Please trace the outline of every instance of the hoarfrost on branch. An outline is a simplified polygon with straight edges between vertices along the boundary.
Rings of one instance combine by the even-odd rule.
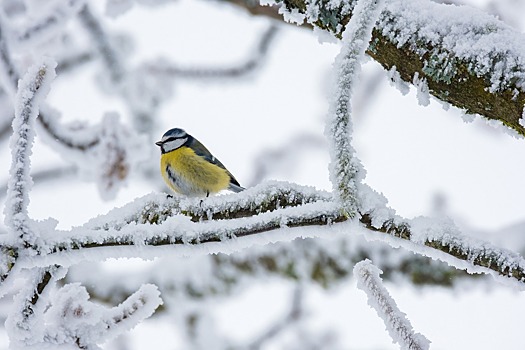
[[[387,206],[387,199],[363,183],[365,172],[352,145],[351,99],[367,48],[373,54],[379,31],[398,46],[432,58],[407,81],[416,86],[419,103],[427,106],[436,81],[454,80],[456,59],[465,60],[475,75],[489,77],[488,93],[498,93],[515,84],[514,99],[519,102],[525,82],[522,39],[498,21],[477,12],[460,22],[442,5],[396,0],[331,1],[328,5],[331,21],[325,21],[326,9],[320,10],[318,1],[309,2],[305,9],[290,8],[283,2],[278,9],[288,22],[328,23],[335,28],[316,28],[317,33],[342,35],[342,47],[334,65],[334,78],[325,133],[330,145],[332,193],[287,182],[268,181],[236,194],[196,199],[152,193],[67,230],[58,230],[56,220],[34,221],[27,212],[33,178],[30,174],[31,153],[35,132],[88,179],[97,183],[101,197],[111,199],[150,156],[147,146],[157,125],[155,117],[162,103],[172,97],[172,83],[178,79],[238,78],[249,74],[262,65],[277,29],[270,25],[245,63],[233,68],[185,68],[163,59],[133,66],[86,0],[55,1],[50,6],[27,5],[27,13],[39,17],[36,22],[26,18],[18,28],[0,15],[0,75],[2,79],[1,98],[14,104],[13,133],[11,139],[12,160],[4,211],[9,235],[0,235],[0,296],[15,292],[14,306],[7,317],[6,326],[13,347],[28,348],[71,346],[90,350],[126,331],[152,315],[163,302],[159,289],[177,291],[184,301],[214,293],[227,293],[233,284],[241,284],[242,276],[275,274],[299,280],[289,312],[275,327],[271,327],[252,343],[256,347],[300,321],[305,315],[302,309],[302,284],[311,279],[325,285],[351,272],[354,257],[362,253],[368,243],[376,240],[471,272],[489,274],[519,290],[525,289],[525,260],[518,254],[463,235],[451,221],[426,218],[403,219]],[[99,124],[62,123],[59,112],[43,102],[56,71],[66,70],[96,58],[101,62],[101,88],[120,99],[129,112],[131,123],[122,122],[118,113],[107,111]],[[92,301],[89,292],[81,283],[67,281],[71,267],[82,262],[122,257],[148,259],[187,256],[200,270],[175,264],[170,269],[172,281],[152,272],[160,286],[142,283],[135,287],[126,278],[117,282],[128,298],[111,308]],[[366,260],[355,265],[354,274],[396,343],[407,349],[429,349],[429,340],[417,334],[382,284],[379,269]],[[44,45],[55,40],[65,44],[59,62],[71,62],[69,67],[45,58],[28,68],[16,59],[20,50]],[[198,312],[185,305],[188,333],[195,332],[200,338],[188,341],[205,348],[205,316],[196,321]],[[87,49],[73,48],[64,30],[69,22],[77,20],[92,45]],[[135,7],[135,1],[107,0],[105,13],[114,18]],[[402,66],[389,66],[389,78],[405,94],[408,89]],[[337,10],[352,17],[346,25],[338,23]],[[517,43],[512,51],[501,38],[508,36]],[[110,293],[116,282],[108,280],[103,292]],[[365,237],[366,243],[355,243],[353,232]],[[148,165],[141,175],[150,181],[152,171]],[[212,336],[226,348],[229,342],[216,335]],[[138,1],[151,6],[165,1]],[[152,277],[145,273],[134,277],[138,280]],[[417,46],[422,40],[434,49]],[[523,107],[519,123],[523,127]],[[388,256],[388,249],[377,255]],[[20,80],[19,72],[28,71]]]

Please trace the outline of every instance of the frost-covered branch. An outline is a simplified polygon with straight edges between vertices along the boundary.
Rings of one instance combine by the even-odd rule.
[[[64,178],[69,178],[76,174],[76,169],[70,166],[68,167],[59,167],[47,169],[39,171],[33,172],[31,176],[34,184],[42,183],[49,181],[58,181],[66,179]],[[0,186],[0,199],[7,194],[7,184]]]
[[[162,61],[155,63],[150,63],[146,64],[146,71],[151,74],[166,76],[177,78],[200,79],[233,78],[237,78],[246,75],[262,65],[268,53],[268,50],[273,40],[276,36],[279,28],[275,25],[270,25],[268,29],[262,33],[255,51],[246,61],[242,63],[229,68],[206,68],[182,67],[175,64]]]
[[[85,151],[90,149],[97,145],[99,141],[98,137],[94,132],[87,135],[77,130],[71,130],[57,122],[57,113],[49,109],[41,111],[38,120],[39,124],[48,135],[52,141],[68,148],[79,151]],[[0,24],[0,75],[3,79],[3,87],[7,92],[15,93],[17,85],[20,75],[14,62],[8,46],[8,42],[5,34],[6,26],[3,20]]]
[[[287,329],[288,329],[300,320],[303,315],[303,305],[302,307],[303,299],[303,287],[301,284],[297,284],[294,289],[290,307],[288,312],[283,319],[276,323],[260,336],[246,348],[250,350],[257,350],[261,348],[267,342],[274,338]]]
[[[406,281],[415,285],[438,285],[449,287],[465,279],[480,278],[480,275],[473,275],[403,249],[393,249],[387,243],[366,241],[362,236],[341,234],[325,238],[299,238],[289,242],[277,242],[262,246],[255,246],[233,254],[222,254],[202,255],[181,258],[168,256],[156,262],[140,272],[134,271],[108,271],[101,266],[88,263],[71,267],[66,278],[67,282],[79,282],[90,287],[89,292],[92,297],[111,304],[117,303],[135,290],[143,283],[154,283],[164,295],[184,295],[185,298],[199,300],[203,298],[233,294],[238,289],[246,285],[247,281],[279,278],[306,283],[314,283],[325,288],[333,287],[345,282],[350,278],[354,264],[365,258],[373,259],[384,272],[384,278],[395,282]],[[171,304],[171,298],[166,298],[167,308],[176,307],[176,304]],[[198,276],[194,272],[195,268],[199,270]]]
[[[89,34],[99,53],[110,76],[112,81],[118,83],[123,79],[125,71],[120,58],[120,53],[116,51],[110,41],[108,36],[98,20],[92,12],[89,6],[87,4],[79,13],[79,18]]]
[[[14,93],[19,79],[19,75],[18,70],[16,66],[12,60],[8,44],[5,21],[1,16],[0,18],[0,76],[3,84],[3,88],[9,92]]]
[[[154,117],[156,114],[155,110],[159,107],[160,102],[168,96],[170,89],[162,85],[161,81],[165,77],[155,77],[144,69],[139,68],[134,70],[129,69],[125,61],[124,57],[115,45],[111,37],[101,22],[100,18],[92,11],[89,5],[86,5],[79,14],[79,18],[81,23],[88,34],[97,51],[102,63],[104,71],[102,84],[106,85],[106,89],[110,92],[115,93],[121,97],[131,113],[135,131],[142,134],[151,134],[156,121]]]
[[[47,9],[46,13],[39,17],[38,20],[33,19],[25,25],[19,26],[14,30],[13,39],[16,45],[33,46],[37,43],[44,41],[56,34],[57,31],[61,30],[70,19],[75,16],[78,12],[85,4],[87,0],[60,0],[62,1],[55,2],[50,9]]]
[[[525,39],[523,35],[495,18],[471,7],[440,4],[427,0],[394,0],[387,3],[375,30],[367,54],[378,62],[388,71],[395,67],[401,79],[407,83],[412,84],[416,75],[425,80],[430,94],[440,100],[462,109],[471,114],[478,114],[497,121],[525,136],[525,129],[520,122],[525,104]],[[293,1],[275,1],[278,5],[273,7],[253,5],[253,1],[229,0],[227,1],[243,7],[252,13],[282,19],[281,13],[297,13],[292,18],[297,19],[301,16],[310,25],[339,37],[352,16],[356,0],[348,2],[312,1],[303,0]]]
[[[16,307],[12,311],[6,322],[12,344],[18,347],[38,347],[51,344],[59,345],[68,344],[84,349],[98,349],[96,344],[122,333],[151,315],[162,302],[155,286],[144,286],[120,305],[109,310],[88,302],[89,296],[81,285],[70,285],[60,288],[53,296],[50,290],[50,283],[55,288],[56,280],[64,277],[64,270],[57,263],[41,267],[29,266],[21,267],[18,261],[45,253],[47,234],[53,236],[56,232],[45,224],[33,222],[28,215],[29,193],[32,183],[30,173],[30,156],[35,133],[35,121],[39,113],[40,104],[49,91],[51,81],[55,76],[56,63],[50,59],[42,59],[42,63],[33,65],[19,82],[15,102],[15,115],[13,121],[13,134],[11,138],[12,162],[8,184],[5,210],[6,222],[10,235],[0,236],[0,273],[2,283],[0,297],[10,288],[14,287],[15,277],[26,276],[26,282],[18,292],[15,301]],[[114,156],[109,150],[113,146],[115,118],[107,117],[110,126],[102,128],[101,136],[104,141],[106,157]]]
[[[349,217],[354,217],[357,213],[357,186],[364,176],[362,167],[358,159],[354,156],[355,152],[351,144],[352,137],[351,106],[352,87],[357,79],[361,66],[361,62],[371,37],[372,30],[382,8],[382,0],[360,0],[354,9],[354,14],[343,35],[343,41],[341,51],[336,59],[334,73],[335,85],[327,121],[326,134],[330,144],[331,153],[330,175],[334,191],[340,202],[344,214]]]
[[[13,112],[14,108],[12,98],[0,87],[0,107],[1,105],[0,112],[0,142],[2,142],[9,139],[12,131]]]
[[[375,309],[378,314],[383,321],[390,335],[394,342],[399,344],[401,349],[406,350],[428,350],[430,343],[424,336],[418,333],[414,333],[411,323],[399,309],[387,290],[383,285],[380,275],[382,271],[372,264],[370,260],[364,260],[355,265],[354,274],[357,280],[357,286],[367,294],[368,298],[368,304]]]
[[[163,302],[156,287],[152,285],[143,285],[134,293],[118,306],[110,308],[90,302],[86,289],[78,284],[69,284],[56,289],[56,281],[64,276],[62,270],[55,268],[34,268],[23,272],[26,279],[26,286],[19,291],[15,299],[16,306],[12,311],[6,322],[12,344],[22,348],[28,347],[35,348],[49,347],[51,344],[57,346],[68,344],[83,349],[99,349],[97,345],[117,336],[135,326],[144,319],[149,317]]]
[[[84,288],[77,284],[70,284],[61,288],[54,296],[52,305],[46,313],[46,320],[50,329],[41,341],[42,343],[63,344],[75,344],[82,349],[89,348],[113,338],[134,327],[145,319],[151,316],[158,307],[163,303],[157,288],[152,285],[144,285],[137,291],[116,307],[109,308],[89,302],[89,295]]]
[[[18,292],[15,298],[14,303],[16,306],[6,320],[6,327],[10,330],[11,342],[24,344],[32,339],[39,328],[38,324],[40,315],[43,311],[45,302],[40,300],[43,292],[53,279],[53,274],[58,271],[54,268],[35,268],[24,272],[26,279],[26,283]]]
[[[479,273],[488,273],[521,282],[525,282],[525,260],[517,254],[494,246],[488,243],[463,236],[453,224],[429,219],[402,220],[382,203],[384,199],[363,185],[360,191],[359,224],[351,222],[340,211],[338,206],[326,192],[284,183],[268,183],[248,189],[241,194],[207,198],[202,201],[177,197],[171,199],[162,194],[149,195],[94,219],[82,226],[45,237],[45,243],[40,249],[49,255],[17,260],[21,266],[36,264],[42,266],[53,264],[63,264],[67,266],[85,260],[96,260],[113,257],[149,257],[179,249],[182,255],[198,250],[221,252],[236,251],[254,245],[283,240],[287,241],[310,234],[322,235],[324,231],[307,231],[308,227],[325,227],[328,232],[364,232],[365,238],[373,240],[382,240],[395,247],[402,246],[419,254],[443,261],[457,268]],[[272,230],[276,234],[268,235]]]
[[[39,135],[50,145],[82,169],[82,173],[93,178],[97,183],[101,194],[104,199],[111,199],[127,178],[132,168],[147,157],[143,147],[145,139],[137,135],[120,121],[118,116],[113,113],[107,113],[100,124],[94,126],[78,125],[65,125],[59,121],[61,115],[49,106],[43,105],[40,111],[38,129]],[[32,42],[40,40],[55,28],[63,26],[64,22],[84,6],[84,2],[79,0],[72,0],[57,4],[58,10],[43,22],[47,25],[36,26],[27,39]],[[86,7],[81,12],[81,16],[93,35],[100,34],[103,49],[108,45],[107,39],[95,18]],[[4,45],[2,71],[4,75],[12,74],[9,80],[18,80],[17,70],[8,71],[7,67],[15,67],[8,49],[7,45]],[[4,38],[0,38],[0,44],[5,43]],[[7,89],[13,88],[7,81]],[[118,61],[115,65],[122,68]],[[109,55],[114,53],[103,51]],[[4,29],[3,25],[0,29]]]
[[[65,74],[71,71],[85,63],[89,62],[93,60],[96,55],[91,51],[85,50],[87,51],[82,51],[66,57],[63,57],[59,60],[57,68],[57,75]]]
[[[286,169],[295,167],[302,155],[311,154],[310,152],[318,150],[322,150],[326,148],[326,138],[316,134],[300,134],[290,138],[285,143],[276,147],[266,148],[262,148],[254,158],[252,169],[252,178],[246,182],[248,188],[260,183],[265,179],[269,177],[269,173],[281,168]]]
[[[175,215],[158,225],[127,225],[118,229],[100,230],[81,228],[71,231],[71,235],[66,234],[54,239],[50,237],[46,249],[48,253],[43,259],[49,261],[54,260],[53,256],[61,256],[63,251],[67,260],[71,258],[70,253],[75,250],[81,250],[83,254],[88,254],[89,250],[105,247],[133,247],[138,248],[142,246],[158,247],[163,246],[199,246],[205,244],[221,242],[257,235],[266,232],[287,228],[315,226],[324,226],[340,220],[339,209],[335,203],[317,202],[296,207],[288,207],[271,212],[267,212],[251,217],[229,220],[197,223],[199,222],[192,222],[190,218],[184,215]],[[119,254],[138,256],[142,255],[137,251],[129,250],[112,251],[110,255]],[[289,240],[296,237],[294,232],[290,231],[291,235],[284,239]]]
[[[5,208],[6,224],[21,240],[26,248],[35,245],[38,235],[30,226],[31,224],[27,212],[29,201],[28,193],[32,185],[32,180],[30,174],[30,158],[34,136],[34,126],[39,110],[39,105],[50,89],[50,82],[54,79],[56,63],[48,59],[31,67],[19,84],[15,107],[15,116],[13,122],[13,132],[10,143],[12,152],[12,162],[10,172],[11,176],[8,183],[7,198]]]

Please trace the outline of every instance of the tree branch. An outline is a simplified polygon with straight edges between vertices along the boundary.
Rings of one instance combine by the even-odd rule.
[[[253,342],[245,347],[249,350],[260,350],[264,344],[273,339],[286,330],[290,328],[300,321],[303,316],[304,318],[303,301],[303,285],[297,284],[294,289],[293,294],[288,313],[280,320],[274,324],[262,334],[256,338]]]
[[[81,151],[85,151],[97,145],[99,141],[98,135],[91,134],[86,137],[78,137],[78,133],[64,128],[56,122],[57,116],[50,108],[45,111],[40,111],[38,122],[49,135],[50,139],[68,148]],[[20,75],[12,58],[4,32],[6,30],[3,21],[0,25],[0,74],[4,79],[3,88],[13,94],[16,92],[17,85]],[[43,27],[43,30],[48,30],[48,27]],[[74,0],[72,4],[77,2]]]
[[[440,100],[462,109],[471,114],[478,114],[497,121],[525,136],[525,129],[520,123],[525,103],[525,68],[523,46],[523,34],[519,33],[492,17],[471,8],[433,3],[426,0],[424,6],[413,0],[403,2],[403,6],[399,6],[399,0],[387,4],[387,9],[383,12],[375,30],[367,54],[388,70],[395,68],[405,82],[413,84],[415,75],[426,80],[430,94]],[[313,1],[301,0],[277,0],[278,6],[270,7],[255,5],[253,1],[244,0],[224,0],[247,9],[252,14],[263,15],[283,20],[278,11],[279,6],[289,11],[297,11],[306,17],[307,24],[329,32],[339,37],[353,15],[353,0],[349,7],[345,1],[338,5],[326,0]]]
[[[353,127],[351,117],[351,106],[352,88],[357,80],[361,67],[361,62],[371,37],[372,30],[382,8],[382,1],[369,1],[361,0],[355,8],[355,13],[343,34],[343,41],[341,51],[335,60],[333,78],[333,91],[325,131],[330,147],[331,162],[329,167],[332,186],[344,214],[349,217],[354,217],[358,211],[357,185],[361,182],[364,177],[362,165],[355,155],[355,151],[351,144]]]
[[[257,46],[255,52],[251,54],[249,58],[243,62],[232,67],[221,68],[193,67],[181,67],[175,64],[162,62],[145,64],[146,71],[151,74],[180,78],[195,79],[233,78],[238,78],[246,75],[262,65],[266,56],[267,56],[270,45],[278,33],[278,27],[272,24],[262,33]]]
[[[92,12],[89,7],[89,5],[85,5],[79,13],[79,18],[97,49],[110,76],[111,80],[115,83],[119,83],[124,77],[125,71],[120,58],[120,53],[116,51],[111,43],[107,34],[99,21]]]
[[[226,251],[239,250],[253,244],[253,240],[246,241],[240,238],[258,235],[258,242],[269,242],[277,240],[288,240],[307,234],[300,228],[325,226],[337,231],[358,232],[362,229],[377,232],[369,239],[380,239],[396,247],[401,245],[417,253],[451,264],[457,268],[506,277],[521,283],[525,282],[525,260],[516,253],[495,247],[488,243],[463,236],[452,224],[428,219],[404,220],[380,204],[368,207],[361,206],[359,224],[348,220],[326,193],[306,187],[273,182],[248,189],[240,195],[221,196],[200,201],[178,197],[169,200],[164,194],[150,195],[137,200],[122,208],[114,209],[105,216],[100,216],[80,227],[48,236],[42,249],[47,255],[31,257],[29,261],[18,260],[22,267],[27,264],[46,266],[54,263],[68,265],[90,258],[91,251],[95,260],[105,257],[131,256],[146,257],[148,253],[145,248],[179,246],[185,251],[214,244],[214,251]],[[280,229],[281,235],[266,236],[260,234]],[[173,250],[155,250],[155,256],[167,252],[173,255]],[[362,187],[359,195],[371,197],[371,193],[366,193],[366,187]],[[106,249],[110,247],[135,247],[135,250],[117,249]],[[215,244],[227,241],[236,242],[236,246]],[[224,220],[207,220],[211,218]]]
[[[46,59],[41,63],[32,67],[20,82],[16,97],[15,114],[13,125],[13,134],[11,138],[12,161],[7,191],[6,210],[6,224],[14,234],[18,235],[25,248],[34,246],[38,237],[38,233],[31,229],[27,212],[29,201],[29,191],[32,185],[32,180],[29,174],[30,168],[30,158],[34,136],[34,126],[38,113],[40,103],[48,92],[50,82],[55,76],[56,63]]]
[[[23,344],[27,341],[31,341],[34,336],[32,330],[38,328],[34,326],[39,323],[41,311],[44,309],[44,303],[40,301],[41,296],[45,289],[53,279],[53,275],[57,270],[54,266],[47,268],[35,268],[25,272],[28,279],[26,285],[16,294],[15,301],[16,308],[12,310],[6,322],[6,326],[12,329],[10,332],[13,339],[10,339],[15,343],[19,343]]]
[[[428,350],[430,342],[426,337],[419,333],[414,333],[411,323],[399,309],[383,284],[380,275],[382,271],[372,264],[370,260],[364,260],[355,265],[354,274],[357,280],[357,286],[367,294],[369,306],[373,307],[384,322],[391,337],[395,343],[398,343],[403,350]]]

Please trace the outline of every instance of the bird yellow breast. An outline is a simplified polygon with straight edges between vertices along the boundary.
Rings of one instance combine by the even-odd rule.
[[[207,161],[203,158],[197,155],[191,148],[186,147],[182,147],[173,151],[161,155],[160,169],[166,183],[176,192],[190,196],[205,195],[208,193],[216,193],[229,187],[230,178],[226,170],[218,166]],[[169,165],[172,176],[167,173],[166,169]]]

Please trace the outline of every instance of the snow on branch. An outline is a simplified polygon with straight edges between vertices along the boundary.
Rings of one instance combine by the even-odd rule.
[[[118,112],[108,112],[103,115],[101,122],[93,126],[83,125],[64,125],[59,122],[59,113],[48,106],[43,106],[39,120],[45,113],[45,121],[37,126],[37,130],[43,141],[57,151],[65,158],[76,166],[86,179],[92,179],[96,184],[102,199],[107,200],[114,198],[119,190],[126,182],[131,171],[147,158],[149,154],[143,145],[147,142],[145,135],[139,135],[121,121]],[[59,140],[52,135],[60,135]]]
[[[120,82],[124,77],[124,68],[121,62],[120,52],[116,51],[110,41],[108,36],[96,16],[92,12],[88,4],[79,12],[79,18],[91,37],[93,42],[96,46],[112,81],[115,82]]]
[[[276,36],[278,32],[278,27],[272,23],[261,35],[255,51],[250,56],[246,61],[229,68],[211,68],[181,67],[173,63],[162,60],[157,62],[145,64],[145,68],[148,73],[160,76],[176,78],[201,79],[236,78],[246,75],[261,66],[267,56],[269,47]]]
[[[51,145],[58,143],[64,147],[82,152],[86,151],[97,145],[100,141],[98,135],[94,132],[86,132],[83,130],[75,130],[62,126],[58,121],[58,113],[49,108],[42,106],[38,120],[40,126],[49,135],[49,139],[52,140]],[[6,36],[6,25],[0,16],[0,19],[0,55],[0,75],[3,81],[3,88],[8,92],[15,93],[17,84],[20,78],[18,70],[15,63],[12,58],[9,48]]]
[[[323,237],[298,239],[288,242],[277,242],[261,246],[254,246],[232,254],[224,254],[194,255],[190,257],[180,258],[172,254],[156,261],[140,272],[133,271],[108,271],[100,264],[87,263],[71,267],[66,278],[66,282],[72,281],[91,286],[90,295],[94,298],[111,303],[117,303],[125,296],[131,294],[143,283],[151,283],[157,285],[162,293],[171,296],[163,299],[168,303],[167,308],[177,307],[177,302],[172,299],[174,290],[179,297],[191,300],[234,294],[237,289],[245,286],[247,282],[256,279],[280,278],[305,283],[314,283],[325,288],[329,288],[345,282],[351,276],[354,265],[365,257],[372,259],[385,271],[384,279],[399,282],[401,277],[408,282],[418,285],[429,285],[434,284],[451,287],[461,279],[477,279],[480,275],[471,275],[440,262],[417,255],[405,249],[392,249],[388,244],[381,242],[369,242],[359,235],[331,232]],[[195,269],[199,270],[198,274],[194,274]]]
[[[6,321],[6,327],[9,331],[10,341],[14,344],[21,345],[18,347],[23,347],[29,343],[39,338],[42,332],[41,321],[41,316],[45,309],[45,296],[43,296],[44,291],[48,285],[56,279],[54,276],[59,275],[59,269],[53,267],[49,268],[35,268],[28,270],[23,270],[21,275],[26,280],[14,298],[14,307],[11,311]]]
[[[39,133],[43,140],[79,167],[87,178],[91,177],[97,184],[103,199],[107,200],[113,198],[120,187],[124,184],[132,168],[146,159],[148,155],[143,146],[146,137],[141,137],[135,133],[118,120],[118,116],[113,113],[107,113],[99,125],[91,126],[75,124],[75,125],[64,125],[59,122],[60,114],[49,106],[43,105],[40,109],[37,128]],[[0,67],[4,76],[9,76],[9,81],[4,84],[10,90],[10,80],[18,81],[18,75],[3,35],[0,39],[1,62]],[[83,6],[83,1],[71,0],[71,2],[58,4],[61,10],[56,14],[62,22],[78,11],[79,7]],[[90,12],[85,8],[80,12],[92,22],[98,23]],[[0,35],[5,28],[2,21],[0,25]],[[43,31],[49,30],[46,26]]]
[[[200,222],[213,219],[217,220],[249,217],[262,213],[288,207],[295,207],[306,204],[318,202],[330,202],[334,199],[330,193],[318,190],[313,187],[294,184],[286,182],[269,181],[257,186],[247,189],[240,195],[226,195],[215,197],[209,197],[203,200],[177,196],[170,198],[163,194],[151,194],[138,199],[121,208],[114,209],[107,214],[99,216],[86,223],[83,227],[87,229],[100,230],[119,230],[129,224],[161,224],[173,215],[182,214],[191,218],[192,222]]]
[[[354,275],[357,280],[357,286],[367,294],[369,305],[374,308],[384,323],[394,343],[398,343],[403,350],[429,350],[430,341],[419,333],[414,333],[412,326],[405,314],[401,312],[383,284],[380,275],[382,271],[372,264],[370,260],[366,259],[356,264],[354,268]]]
[[[317,237],[326,232],[351,232],[363,233],[366,239],[383,241],[394,247],[402,246],[417,253],[473,273],[485,273],[502,277],[499,281],[514,280],[521,289],[525,280],[525,260],[517,254],[481,241],[465,237],[451,224],[429,219],[424,225],[418,220],[411,221],[400,218],[390,209],[385,208],[380,195],[370,191],[367,195],[363,184],[359,192],[361,205],[359,222],[350,221],[340,211],[339,205],[331,200],[330,194],[307,187],[272,182],[248,189],[239,194],[225,195],[199,200],[180,197],[168,198],[163,194],[150,194],[125,206],[93,219],[84,225],[64,232],[52,230],[44,235],[40,252],[48,255],[18,258],[16,263],[20,268],[56,264],[67,266],[86,260],[96,261],[119,257],[133,257],[150,258],[167,255],[183,255],[216,252],[231,253],[251,246],[280,241],[289,241],[299,237]],[[308,227],[325,227],[325,230],[308,230]]]
[[[78,12],[85,4],[87,0],[62,0],[54,3],[53,2],[51,7],[43,10],[47,13],[41,14],[40,12],[38,18],[30,18],[25,26],[24,25],[20,25],[14,30],[12,35],[14,44],[16,45],[33,46],[52,37],[63,28],[68,21],[75,16]],[[39,8],[39,12],[43,11]]]
[[[304,294],[303,287],[299,282],[294,288],[289,310],[285,316],[274,324],[247,346],[244,348],[251,350],[255,350],[260,349],[268,342],[290,328],[297,327],[296,324],[300,323],[301,319],[305,317],[304,306]]]
[[[427,0],[388,0],[374,31],[367,54],[382,65],[388,71],[395,67],[403,81],[411,85],[416,72],[427,81],[429,93],[440,100],[462,109],[471,114],[477,114],[497,121],[525,136],[525,127],[519,124],[525,102],[525,40],[522,34],[492,16],[472,7],[442,4]],[[228,2],[244,8],[251,13],[283,20],[281,13],[294,13],[302,18],[318,32],[339,38],[352,16],[356,0],[335,2],[302,0],[292,1],[261,1],[264,5],[275,4],[279,6],[254,6],[252,1],[227,0]]]
[[[351,106],[352,88],[356,83],[364,54],[371,37],[372,30],[382,7],[382,0],[360,0],[354,10],[354,14],[343,35],[343,41],[341,51],[336,59],[334,72],[335,88],[330,106],[326,130],[326,135],[330,144],[331,154],[330,175],[334,190],[338,197],[345,215],[353,218],[358,213],[357,192],[357,185],[364,177],[362,166],[354,154],[355,152],[351,144],[352,135],[351,112]]]
[[[175,215],[158,225],[145,224],[139,225],[127,225],[117,230],[98,230],[78,228],[55,237],[49,237],[45,247],[47,255],[38,257],[29,258],[28,264],[47,264],[56,259],[60,260],[60,264],[69,265],[86,259],[97,260],[118,256],[131,257],[149,257],[163,252],[159,250],[153,252],[151,248],[158,247],[179,246],[184,254],[201,249],[205,252],[218,251],[235,251],[252,245],[256,242],[263,244],[276,240],[291,240],[304,234],[300,231],[290,231],[279,238],[262,234],[266,232],[297,227],[324,226],[336,221],[340,216],[338,207],[335,203],[325,202],[318,202],[295,207],[289,207],[270,212],[261,213],[255,216],[237,219],[206,222],[192,222],[190,218],[184,215]],[[237,242],[237,245],[213,245],[221,242]],[[251,240],[238,240],[239,238],[256,237]],[[112,250],[100,249],[105,247],[116,247]],[[75,250],[80,250],[78,255],[74,254]],[[90,251],[93,255],[89,259]]]
[[[57,289],[57,280],[65,276],[64,269],[54,267],[50,268],[33,268],[21,272],[26,279],[25,287],[18,292],[15,298],[15,306],[8,317],[6,324],[12,345],[18,348],[46,348],[52,345],[59,346],[68,344],[83,349],[99,349],[97,345],[117,336],[135,326],[146,318],[150,317],[163,302],[156,286],[150,285],[143,285],[134,293],[118,306],[109,308],[89,301],[90,297],[85,288],[78,284],[67,284]]]
[[[84,287],[77,284],[68,284],[58,290],[51,297],[51,304],[42,318],[47,329],[42,338],[31,340],[37,344],[75,344],[82,349],[98,348],[96,345],[107,341],[131,329],[144,320],[152,315],[157,308],[164,303],[156,286],[152,285],[144,285],[137,291],[116,307],[110,308],[90,302],[89,295]]]
[[[105,13],[107,16],[115,18],[122,15],[127,12],[134,7],[135,3],[142,6],[149,6],[153,7],[161,5],[169,2],[174,0],[106,0]]]
[[[131,114],[134,128],[138,133],[151,134],[156,122],[153,117],[160,103],[171,95],[171,88],[164,83],[165,77],[152,75],[143,68],[128,70],[124,57],[116,46],[100,20],[87,4],[79,13],[79,20],[88,34],[101,59],[104,71],[101,77],[101,83],[107,92],[119,95],[129,109]]]
[[[38,237],[37,233],[30,228],[30,222],[27,212],[29,201],[28,193],[32,185],[32,180],[30,174],[30,158],[35,132],[35,121],[38,115],[39,105],[47,94],[50,88],[50,82],[54,79],[56,62],[45,58],[42,63],[33,65],[19,83],[15,107],[15,116],[13,122],[13,132],[10,143],[12,156],[12,161],[5,210],[5,218],[6,224],[14,234],[20,237],[25,247],[34,246]]]
[[[8,45],[5,21],[1,15],[0,17],[0,76],[3,84],[3,88],[9,93],[14,94],[16,90],[16,86],[19,79],[19,75],[18,70],[16,66],[12,60]]]
[[[96,178],[96,182],[101,198],[107,200],[113,199],[116,195],[118,191],[125,183],[132,168],[142,161],[146,159],[146,155],[142,151],[146,142],[146,137],[141,137],[128,128],[119,120],[119,113],[106,113],[103,118],[100,124],[101,128],[100,133],[100,143],[93,150],[93,162],[91,166],[86,166],[82,164],[76,164],[86,173],[92,172]]]

